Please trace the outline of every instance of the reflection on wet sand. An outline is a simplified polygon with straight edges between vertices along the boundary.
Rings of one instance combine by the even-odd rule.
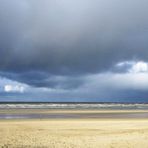
[[[36,112],[36,110],[31,110],[27,109],[26,108],[24,112],[18,109],[15,109],[15,113],[10,110],[6,110],[2,112],[1,110],[0,115],[0,119],[54,119],[58,118],[63,119],[68,119],[75,118],[73,119],[86,118],[94,118],[98,119],[113,118],[127,118],[144,119],[148,118],[148,111],[114,111],[110,110],[106,111],[93,111],[89,110],[83,111],[75,111],[67,110],[61,111],[63,110],[50,111],[52,112],[48,111],[42,109],[40,112],[39,108]]]

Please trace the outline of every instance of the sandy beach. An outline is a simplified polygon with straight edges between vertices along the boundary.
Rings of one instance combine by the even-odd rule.
[[[24,147],[24,148],[28,147],[33,148],[88,148],[99,148],[97,147],[104,148],[138,148],[142,146],[142,148],[148,148],[148,119],[124,118],[125,119],[119,118],[90,118],[92,119],[87,118],[83,118],[65,119],[61,118],[53,119],[0,119],[0,147],[20,148]],[[71,111],[78,113],[80,111]],[[100,111],[103,112],[110,112],[108,111]],[[94,113],[96,111],[89,111]],[[14,112],[17,113],[16,109]],[[115,111],[118,113],[120,111]],[[128,110],[124,112],[129,112]],[[84,113],[85,111],[81,111]],[[143,112],[145,111],[140,111]]]

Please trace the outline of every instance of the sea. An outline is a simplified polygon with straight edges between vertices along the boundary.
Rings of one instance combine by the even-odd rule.
[[[131,118],[148,119],[148,103],[109,103],[87,102],[1,102],[0,105],[0,119],[62,119],[73,119],[77,118],[78,119],[88,118],[90,119],[95,118],[99,119],[103,118],[107,119],[112,118],[121,119],[128,118],[133,119]],[[108,112],[96,112],[96,110],[108,110]],[[82,110],[79,112],[69,112],[70,109],[70,111],[75,110]],[[110,110],[117,110],[117,112],[110,112]],[[119,112],[118,110],[123,110],[123,112]],[[124,110],[128,110],[128,112],[124,112]],[[57,110],[54,113],[53,110]],[[63,113],[62,110],[64,110],[65,111]],[[85,111],[86,109],[87,111],[86,113]],[[90,111],[94,110],[94,112]],[[84,112],[80,112],[83,111],[84,110]]]
[[[113,102],[115,103],[109,102],[76,102],[0,102],[0,109],[81,109],[79,110],[85,109],[106,110],[110,109],[117,110],[148,110],[148,103],[119,103]]]

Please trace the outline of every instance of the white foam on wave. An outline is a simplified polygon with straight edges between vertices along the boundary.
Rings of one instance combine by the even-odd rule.
[[[23,104],[11,104],[7,103],[9,104],[0,104],[0,109],[18,109],[16,108],[25,109],[39,109],[37,108],[42,109],[148,109],[148,104],[124,104],[118,103],[120,104],[114,103],[102,103],[104,104],[98,103],[68,103],[41,103],[37,104],[39,103]]]

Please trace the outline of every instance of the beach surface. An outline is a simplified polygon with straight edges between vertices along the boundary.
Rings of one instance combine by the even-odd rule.
[[[147,148],[148,146],[148,119],[145,117],[146,111],[95,111],[96,110],[88,111],[89,110],[83,111],[76,110],[74,111],[66,111],[66,110],[62,113],[77,114],[82,114],[76,118],[63,118],[33,119],[0,119],[0,147],[7,148],[27,148],[72,148],[120,148],[140,148],[138,147]],[[131,117],[131,112],[135,115],[137,112],[144,113],[143,119],[140,114],[140,118],[136,116],[129,118],[129,116],[123,116],[122,113],[128,114],[129,112]],[[39,111],[37,112],[43,114],[61,113],[63,111],[43,111],[45,110]],[[112,113],[119,115],[108,118],[108,116],[103,117],[98,115],[105,113],[109,114]],[[4,110],[0,112],[0,114],[6,114],[10,113],[10,111]],[[31,114],[37,111],[33,110],[29,110],[24,113]],[[18,114],[18,110],[11,110],[11,114]],[[97,114],[97,117],[90,117],[91,112]],[[85,117],[81,118],[84,113]],[[20,112],[21,115],[25,111]],[[121,115],[121,118],[118,116]]]

